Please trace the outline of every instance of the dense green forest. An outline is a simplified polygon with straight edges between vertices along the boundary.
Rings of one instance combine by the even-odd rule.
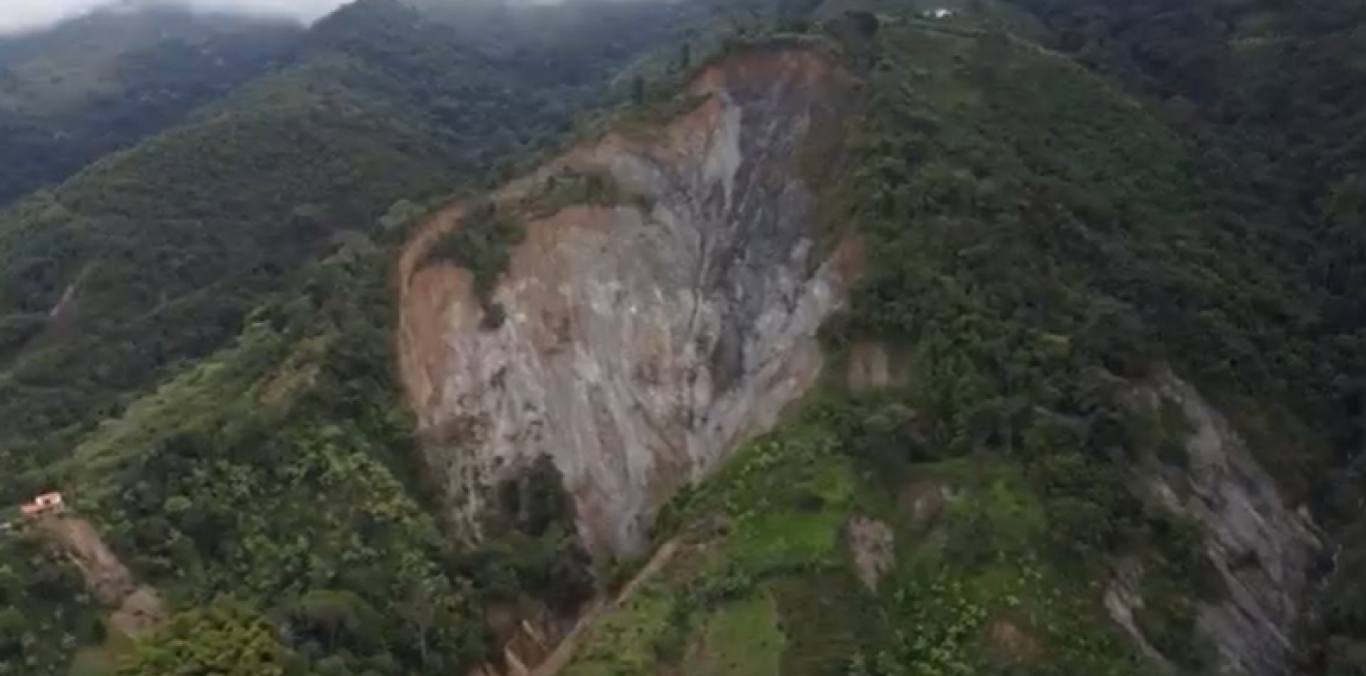
[[[58,183],[103,155],[128,146],[176,122],[194,110],[288,59],[301,30],[293,24],[227,15],[201,14],[167,5],[136,12],[101,11],[48,29],[0,37],[0,158],[0,208],[42,186]]]
[[[1366,5],[1333,0],[1305,3],[1258,1],[1210,3],[1020,0],[1054,30],[1056,45],[1102,72],[1113,74],[1147,97],[1206,150],[1200,173],[1216,209],[1263,238],[1267,264],[1288,271],[1293,284],[1269,296],[1290,311],[1272,315],[1290,336],[1257,346],[1258,357],[1271,363],[1262,373],[1283,383],[1279,397],[1309,421],[1327,430],[1334,457],[1309,475],[1317,479],[1316,512],[1344,538],[1335,573],[1323,593],[1326,605],[1309,630],[1304,668],[1331,673],[1361,673],[1366,666],[1360,658],[1366,626],[1357,612],[1363,595],[1359,464],[1362,442],[1366,315],[1359,290],[1366,264],[1366,211],[1361,177],[1366,161],[1361,144],[1366,99],[1366,69],[1361,58]],[[1269,382],[1246,382],[1243,390],[1265,396]],[[1231,327],[1244,330],[1245,320],[1235,319]]]
[[[833,228],[856,228],[871,243],[868,274],[822,336],[836,365],[855,342],[879,341],[913,365],[914,385],[868,396],[825,383],[793,421],[748,447],[715,479],[677,497],[657,523],[656,538],[691,537],[699,523],[729,523],[720,545],[655,584],[588,638],[573,671],[788,674],[1143,674],[1149,667],[1094,605],[1092,584],[1120,555],[1139,558],[1149,571],[1139,625],[1159,650],[1190,674],[1208,670],[1210,655],[1193,631],[1197,601],[1216,594],[1194,525],[1151,505],[1134,485],[1132,466],[1153,457],[1178,465],[1180,424],[1161,411],[1135,411],[1127,396],[1167,367],[1191,380],[1231,418],[1292,500],[1306,500],[1342,545],[1319,606],[1302,631],[1302,669],[1329,674],[1366,674],[1366,526],[1358,468],[1366,373],[1366,158],[1361,141],[1366,125],[1366,7],[1351,1],[973,0],[940,3],[806,2],[571,3],[546,7],[359,0],[307,29],[159,16],[184,37],[135,49],[147,24],[118,33],[75,24],[0,44],[0,205],[0,302],[0,501],[8,505],[61,485],[140,579],[160,589],[174,615],[151,637],[133,643],[110,627],[73,566],[31,534],[0,540],[0,674],[451,674],[497,656],[485,609],[531,597],[569,613],[620,576],[594,568],[574,538],[571,509],[549,465],[499,488],[486,539],[477,545],[449,539],[423,475],[393,377],[393,253],[425,211],[455,194],[479,191],[610,114],[668,100],[681,75],[716,51],[796,32],[824,46],[870,86],[843,164],[815,177]],[[833,536],[852,513],[879,515],[896,529],[903,560],[876,596],[862,590]],[[899,489],[915,482],[965,486],[965,496],[932,525],[898,514]],[[1007,617],[1049,650],[1026,663],[982,640]],[[440,254],[490,278],[505,262],[458,236]],[[114,45],[93,80],[81,56],[52,50],[100,36]],[[690,653],[696,635],[706,637],[715,665]],[[944,5],[956,14],[936,23],[918,13]],[[54,127],[72,138],[51,147]]]

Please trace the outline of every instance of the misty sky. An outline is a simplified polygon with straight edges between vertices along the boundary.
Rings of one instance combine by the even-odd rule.
[[[0,0],[0,33],[38,26],[78,14],[95,6],[109,4],[109,0]],[[307,19],[313,19],[343,3],[347,0],[194,0],[191,4],[213,7],[233,7],[260,11],[285,12]]]

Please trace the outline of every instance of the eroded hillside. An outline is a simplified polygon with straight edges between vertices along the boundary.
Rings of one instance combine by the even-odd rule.
[[[785,39],[740,49],[704,69],[674,113],[652,123],[628,120],[601,141],[584,144],[488,197],[451,207],[430,220],[402,256],[400,358],[407,397],[419,416],[423,461],[440,482],[447,509],[467,531],[477,530],[497,487],[542,456],[552,457],[572,495],[581,536],[596,553],[638,553],[650,533],[670,561],[576,628],[545,668],[580,673],[900,674],[907,663],[926,673],[1150,673],[1152,669],[1269,676],[1288,670],[1324,538],[1294,489],[1310,475],[1289,462],[1323,457],[1320,440],[1263,383],[1300,376],[1280,365],[1222,364],[1210,356],[1272,335],[1261,296],[1213,278],[1247,280],[1276,249],[1252,239],[1247,257],[1213,256],[1238,225],[1207,222],[1194,150],[1168,122],[1074,62],[999,32],[853,15],[826,25],[822,39]],[[537,667],[546,651],[518,652],[515,639],[505,653],[510,671]],[[1202,323],[1210,309],[1247,319],[1239,329]],[[741,447],[716,478],[700,482]],[[1257,402],[1237,396],[1262,386]]]
[[[35,527],[56,549],[67,557],[80,570],[90,594],[111,612],[108,621],[110,628],[124,636],[137,637],[149,631],[166,616],[166,609],[156,590],[139,582],[108,546],[91,523],[75,515],[55,515],[41,519]]]
[[[595,551],[639,551],[654,511],[678,487],[705,474],[740,442],[774,425],[782,409],[813,386],[822,362],[815,335],[823,319],[842,303],[857,268],[859,247],[853,238],[821,246],[814,190],[805,177],[812,164],[839,161],[816,150],[838,148],[845,118],[858,101],[858,83],[816,50],[793,45],[751,48],[703,69],[688,88],[691,110],[658,128],[635,134],[619,132],[580,146],[498,193],[490,206],[452,208],[435,218],[404,253],[401,348],[406,391],[420,418],[426,463],[438,471],[454,509],[473,527],[482,505],[483,489],[541,454],[553,457],[575,499],[581,535]],[[510,251],[506,271],[482,300],[473,274],[439,258],[440,242],[480,218],[521,220],[525,238]],[[591,203],[555,202],[577,184],[593,185]]]
[[[1086,675],[1337,673],[1296,667],[1317,587],[1333,632],[1357,625],[1359,553],[1335,545],[1330,503],[1360,510],[1349,422],[1359,329],[1324,300],[1307,235],[1255,186],[1277,171],[1200,134],[1182,101],[1153,102],[1031,32],[1004,33],[985,14],[1014,5],[1074,4],[1081,13],[1122,3],[862,2],[783,0],[761,39],[671,32],[666,4],[631,4],[657,22],[617,42],[626,15],[563,15],[562,45],[521,51],[513,33],[544,35],[545,18],[497,26],[433,24],[393,0],[361,0],[310,31],[311,57],[196,115],[188,126],[104,163],[0,219],[0,462],[0,494],[69,486],[89,523],[54,520],[49,537],[0,540],[0,674],[282,673],[741,676]],[[529,150],[564,126],[610,72],[630,95],[608,135],[578,144],[506,187],[416,222],[426,190],[465,191],[484,167],[506,179],[504,150]],[[1326,663],[1361,664],[1359,646],[1334,634]],[[1330,562],[1348,594],[1320,585]],[[399,276],[402,313],[384,282]],[[693,68],[714,43],[729,51]],[[899,16],[839,11],[877,6]],[[686,72],[688,90],[664,102]]]

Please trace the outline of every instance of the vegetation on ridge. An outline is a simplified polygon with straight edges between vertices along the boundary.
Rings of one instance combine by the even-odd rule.
[[[293,25],[227,15],[204,14],[168,6],[140,8],[134,11],[101,11],[45,29],[17,35],[0,35],[0,158],[0,208],[8,205],[28,192],[63,180],[104,155],[127,147],[183,119],[194,110],[287,59],[301,29]]]
[[[1175,411],[1136,409],[1126,397],[1168,365],[1220,404],[1293,499],[1313,494],[1351,519],[1357,479],[1326,482],[1358,435],[1361,320],[1349,285],[1359,266],[1356,146],[1349,142],[1358,82],[1350,58],[1324,78],[1307,77],[1352,51],[1353,5],[1325,0],[1289,19],[1271,2],[1200,3],[1016,0],[1004,26],[1033,11],[1041,39],[1069,56],[975,25],[1002,2],[964,2],[952,22],[836,13],[850,2],[798,2],[779,8],[793,30],[812,12],[872,92],[844,161],[820,183],[824,205],[868,239],[869,269],[846,312],[825,327],[832,376],[789,423],[749,445],[715,478],[680,495],[659,519],[657,539],[682,543],[676,559],[585,637],[570,673],[638,673],[665,666],[686,674],[1139,674],[1149,669],[1098,601],[1116,563],[1142,566],[1140,629],[1170,659],[1191,672],[1208,667],[1209,652],[1192,630],[1196,600],[1218,600],[1197,529],[1135,488],[1135,466],[1182,462],[1185,428]],[[395,674],[463,672],[497,653],[482,608],[534,596],[570,614],[600,585],[572,534],[572,510],[546,462],[495,491],[486,544],[457,545],[441,526],[442,498],[424,481],[392,380],[390,249],[418,212],[409,201],[479,183],[478,171],[554,138],[619,65],[626,82],[649,73],[642,50],[664,44],[653,63],[681,57],[675,35],[661,25],[607,40],[640,6],[553,33],[575,50],[516,53],[498,42],[536,23],[441,24],[388,0],[363,0],[312,28],[295,63],[198,112],[180,125],[0,214],[0,497],[12,503],[50,486],[68,487],[77,509],[94,519],[141,580],[157,586],[177,613],[157,634],[131,645],[107,628],[74,567],[30,537],[0,539],[0,674],[162,674],[170,663],[229,673]],[[1316,663],[1336,673],[1359,670],[1359,538],[1348,536],[1331,602],[1310,642]],[[473,270],[487,294],[518,234],[506,214],[493,212],[437,253]],[[911,373],[904,383],[876,393],[849,393],[835,376],[854,345],[878,344]],[[885,526],[893,548],[875,592],[864,587],[858,558],[854,516]],[[621,199],[615,188],[575,177],[534,198],[534,208]],[[1279,69],[1243,78],[1266,58]]]
[[[574,671],[589,674],[637,671],[661,664],[686,672],[725,652],[704,629],[714,618],[770,606],[771,619],[754,620],[749,649],[716,670],[725,673],[951,674],[956,673],[1146,673],[1150,668],[1099,606],[1100,592],[1121,560],[1141,566],[1144,604],[1134,619],[1151,644],[1184,670],[1207,670],[1214,655],[1195,630],[1196,603],[1221,600],[1219,579],[1204,555],[1201,529],[1142,492],[1133,469],[1151,462],[1183,463],[1186,424],[1169,411],[1135,409],[1128,396],[1167,363],[1215,395],[1290,496],[1303,499],[1327,479],[1332,439],[1309,432],[1307,423],[1339,425],[1333,405],[1347,394],[1337,373],[1352,372],[1353,354],[1306,325],[1307,316],[1325,302],[1304,261],[1295,258],[1281,208],[1259,209],[1240,194],[1243,177],[1226,172],[1245,157],[1192,135],[1078,64],[998,32],[865,18],[844,45],[871,85],[874,101],[857,131],[854,161],[824,194],[869,239],[870,267],[847,314],[826,327],[831,350],[875,340],[911,369],[905,386],[877,394],[852,395],[834,383],[791,424],[744,450],[723,475],[680,499],[659,524],[663,534],[688,531],[688,524],[719,522],[723,533],[698,545],[690,560],[621,609],[591,636]],[[874,596],[860,591],[845,528],[856,515],[888,523],[896,537],[896,561]],[[780,627],[781,642],[765,639],[770,621]],[[920,507],[938,503],[938,517],[925,518]]]
[[[0,487],[0,495],[13,501],[59,478],[42,471],[75,446],[101,419],[116,415],[141,392],[227,344],[243,328],[243,318],[270,293],[303,281],[298,270],[351,233],[371,233],[389,206],[402,198],[422,200],[482,181],[486,163],[567,126],[570,109],[525,85],[519,71],[501,72],[480,55],[449,42],[444,28],[393,2],[365,0],[318,23],[307,36],[307,57],[198,112],[192,120],[131,150],[105,159],[54,190],[37,194],[0,216],[0,414],[10,423],[0,433],[0,455],[19,478]],[[601,67],[590,50],[580,65],[589,70]],[[596,94],[585,90],[577,100],[588,101]]]

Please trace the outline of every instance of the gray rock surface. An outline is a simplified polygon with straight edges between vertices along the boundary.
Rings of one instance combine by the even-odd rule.
[[[422,270],[411,280],[403,328],[405,378],[427,437],[426,460],[445,485],[452,504],[474,527],[483,488],[541,453],[554,458],[578,507],[580,532],[591,551],[636,552],[645,543],[646,529],[657,509],[679,486],[702,477],[744,440],[773,426],[782,410],[812,387],[823,362],[814,336],[823,319],[843,301],[851,246],[818,255],[813,193],[800,172],[802,146],[813,127],[837,134],[841,78],[818,57],[797,50],[728,60],[695,85],[709,100],[647,141],[614,137],[572,152],[504,196],[530,191],[540,178],[564,168],[609,173],[624,191],[645,199],[613,207],[571,207],[530,225],[493,297],[507,318],[496,330],[481,330],[482,310],[454,271]],[[442,316],[433,328],[420,328],[422,313]]]
[[[1218,650],[1215,673],[1230,676],[1276,676],[1287,673],[1293,646],[1292,630],[1303,609],[1311,586],[1310,574],[1325,545],[1319,530],[1305,510],[1292,507],[1281,498],[1274,479],[1259,465],[1236,430],[1193,386],[1167,373],[1147,395],[1155,401],[1165,400],[1178,405],[1193,430],[1186,444],[1190,462],[1183,472],[1169,467],[1146,474],[1152,490],[1169,508],[1194,518],[1206,531],[1206,554],[1223,581],[1227,592],[1219,602],[1199,604],[1198,631]],[[1137,631],[1131,619],[1134,609],[1141,607],[1141,571],[1130,569],[1113,580],[1105,600],[1112,616],[1133,635]],[[1137,635],[1149,655],[1153,649]]]

